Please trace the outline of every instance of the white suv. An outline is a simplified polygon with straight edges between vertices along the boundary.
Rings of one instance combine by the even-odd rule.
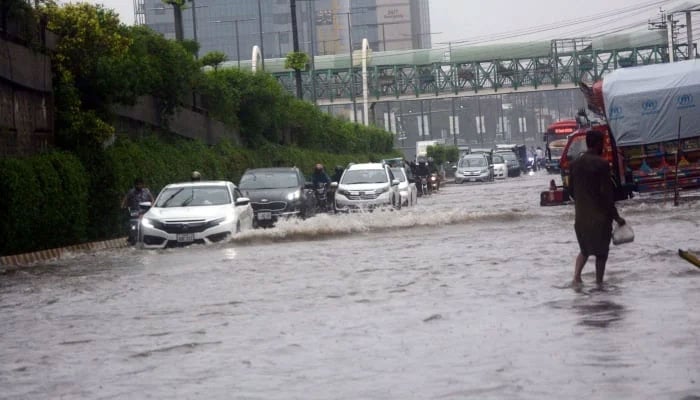
[[[397,209],[401,209],[401,198],[399,190],[399,180],[395,178],[389,167],[382,163],[353,164],[346,169],[337,185],[335,196],[336,211],[348,211],[362,209],[371,209],[381,207],[393,207]]]

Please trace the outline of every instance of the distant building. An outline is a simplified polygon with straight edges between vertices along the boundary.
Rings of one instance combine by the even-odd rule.
[[[312,53],[311,42],[315,44],[314,53],[318,55],[344,53],[348,51],[348,15],[350,19],[353,48],[359,49],[362,39],[367,38],[373,51],[392,50],[404,50],[431,47],[429,8],[429,0],[324,0],[308,1],[298,0],[297,5],[297,17],[300,49],[308,54]],[[262,17],[262,33],[265,58],[282,58],[293,49],[289,0],[195,0],[196,32],[201,54],[216,50],[225,52],[231,60],[250,59],[253,45],[260,45],[259,6]],[[172,7],[159,0],[135,0],[136,18],[137,23],[143,23],[169,38],[175,38],[175,32]],[[185,38],[193,39],[193,23],[192,2],[188,0],[187,5],[183,12],[183,26]],[[236,25],[238,25],[238,44],[236,38]]]

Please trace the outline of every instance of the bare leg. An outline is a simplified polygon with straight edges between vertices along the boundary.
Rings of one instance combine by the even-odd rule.
[[[596,283],[600,285],[604,282],[603,281],[605,270],[607,258],[607,255],[603,256],[596,256]]]
[[[583,268],[588,258],[586,255],[586,257],[581,253],[579,253],[576,259],[575,264],[574,283],[582,283],[581,275],[582,271]]]

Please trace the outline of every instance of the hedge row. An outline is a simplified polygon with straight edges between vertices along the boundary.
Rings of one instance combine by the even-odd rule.
[[[210,148],[200,142],[179,139],[165,141],[161,138],[149,137],[135,141],[121,137],[108,149],[84,149],[75,155],[57,152],[26,158],[10,158],[0,160],[0,192],[4,194],[0,199],[0,209],[4,218],[0,231],[0,256],[57,247],[88,241],[114,238],[125,234],[125,214],[120,208],[121,198],[132,185],[135,178],[142,177],[155,195],[168,183],[188,180],[193,170],[201,171],[203,179],[220,179],[238,182],[246,168],[277,166],[296,166],[309,175],[315,163],[320,162],[328,166],[329,172],[336,165],[345,165],[350,162],[377,161],[397,154],[366,154],[344,155],[270,144],[265,144],[255,151],[225,143]]]

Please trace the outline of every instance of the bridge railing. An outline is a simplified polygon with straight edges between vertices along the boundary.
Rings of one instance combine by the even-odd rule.
[[[608,50],[561,53],[556,56],[476,61],[472,62],[434,63],[426,65],[377,65],[368,67],[368,84],[370,96],[375,99],[432,96],[466,93],[495,92],[502,90],[517,90],[523,88],[555,87],[575,84],[581,81],[594,82],[617,68],[668,62],[667,46],[656,46]],[[331,101],[351,99],[353,95],[357,98],[362,97],[362,76],[360,67],[355,68],[316,70],[312,76],[310,72],[303,73],[304,98],[311,99],[315,88],[316,99]],[[294,76],[292,72],[274,74],[279,82],[291,93],[295,93]]]

